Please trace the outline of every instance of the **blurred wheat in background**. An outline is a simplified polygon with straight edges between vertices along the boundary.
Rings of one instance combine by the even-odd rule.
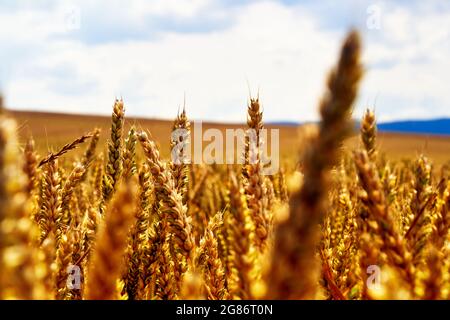
[[[352,30],[345,40],[336,65],[328,75],[325,92],[319,104],[321,122],[316,126],[305,127],[298,159],[286,157],[280,170],[272,175],[264,175],[259,142],[260,131],[264,128],[262,107],[258,98],[250,98],[247,110],[247,128],[256,133],[258,143],[254,147],[246,140],[242,165],[204,165],[180,163],[163,157],[158,143],[173,149],[177,142],[170,139],[156,143],[151,130],[125,125],[126,104],[121,99],[114,102],[109,140],[102,146],[102,131],[96,128],[67,142],[62,148],[43,154],[36,149],[32,138],[19,142],[17,122],[2,106],[0,118],[0,299],[337,299],[448,299],[450,294],[448,231],[450,224],[450,183],[448,167],[442,166],[439,171],[425,155],[406,161],[388,161],[378,149],[375,113],[368,109],[361,122],[358,147],[350,151],[343,147],[344,141],[354,133],[351,111],[363,73],[360,36]],[[172,130],[183,129],[189,135],[192,129],[184,108],[176,117]]]

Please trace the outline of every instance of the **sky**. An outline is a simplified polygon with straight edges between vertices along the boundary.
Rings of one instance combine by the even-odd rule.
[[[364,42],[363,60],[366,70],[354,114],[358,118],[367,107],[374,108],[380,121],[450,117],[450,1],[416,0],[393,1],[333,0],[276,1],[163,0],[98,1],[0,0],[0,89],[4,94],[7,106],[14,109],[99,114],[110,114],[115,97],[124,98],[127,115],[173,119],[185,100],[188,115],[191,119],[230,122],[244,122],[248,97],[259,93],[266,121],[313,121],[318,119],[317,104],[323,91],[328,70],[334,65],[342,40],[349,29],[355,27],[360,31]]]

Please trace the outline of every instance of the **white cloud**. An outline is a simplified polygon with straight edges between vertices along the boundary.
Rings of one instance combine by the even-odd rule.
[[[199,11],[207,7],[210,2],[209,0],[155,0],[151,1],[139,0],[131,2],[129,7],[131,12],[137,16],[141,16],[146,14],[166,16],[165,15],[180,17],[183,18],[192,17],[196,15]]]
[[[108,114],[115,96],[123,96],[130,114],[143,116],[173,118],[186,92],[188,112],[192,118],[222,121],[245,121],[245,106],[248,96],[247,79],[254,95],[259,87],[266,120],[282,120],[303,121],[316,119],[318,99],[322,92],[328,69],[335,62],[346,25],[339,29],[324,29],[320,23],[326,18],[313,13],[307,6],[282,4],[270,1],[251,2],[228,9],[214,1],[199,0],[165,1],[144,1],[138,0],[122,10],[115,1],[104,12],[102,6],[88,2],[81,4],[81,28],[94,27],[83,25],[83,15],[95,16],[111,25],[118,19],[128,24],[145,26],[149,15],[185,20],[220,18],[229,22],[228,27],[201,32],[159,31],[157,37],[142,36],[132,39],[93,43],[87,43],[59,28],[62,6],[47,9],[23,9],[13,13],[0,14],[1,24],[13,26],[7,30],[0,28],[0,41],[33,50],[24,55],[10,55],[11,62],[3,84],[9,104],[18,108],[97,113]],[[362,29],[365,40],[365,60],[369,67],[363,86],[357,110],[359,115],[364,107],[377,99],[377,111],[381,119],[450,115],[447,107],[450,103],[447,89],[450,78],[450,69],[447,61],[450,51],[448,40],[450,27],[450,13],[433,10],[423,12],[412,7],[403,7],[382,3],[382,29],[378,31]],[[367,13],[362,6],[355,15],[360,22]]]
[[[366,34],[366,60],[369,66],[364,85],[364,93],[367,100],[372,101],[377,97],[377,105],[379,117],[387,120],[413,118],[428,118],[444,116],[450,116],[450,96],[448,92],[448,84],[450,80],[450,64],[447,57],[450,53],[449,41],[450,37],[450,11],[434,11],[427,8],[406,8],[384,4],[382,13],[382,29],[378,31],[371,31]],[[360,114],[363,108],[359,108]]]

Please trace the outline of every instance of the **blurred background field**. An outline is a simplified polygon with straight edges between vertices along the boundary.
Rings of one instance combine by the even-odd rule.
[[[37,112],[11,111],[12,115],[17,119],[22,143],[31,133],[35,139],[37,149],[41,155],[46,154],[47,150],[56,150],[80,135],[99,127],[102,131],[100,143],[104,143],[108,137],[110,128],[110,117],[104,116],[92,116]],[[398,160],[415,158],[422,153],[432,159],[437,167],[449,161],[450,141],[450,136],[383,132],[379,132],[377,139],[381,154],[385,154],[388,160]],[[298,148],[302,141],[304,126],[267,124],[267,129],[278,128],[280,132],[280,155],[281,161],[296,159]],[[134,124],[137,128],[148,129],[159,144],[164,157],[169,157],[169,149],[168,138],[171,131],[172,121],[138,118],[128,118],[125,124],[126,128]],[[203,129],[216,128],[222,131],[228,128],[244,128],[244,125],[203,122]],[[344,148],[354,150],[361,143],[356,135],[348,140]],[[79,148],[77,152],[82,152],[83,148]],[[204,141],[203,146],[209,143]]]

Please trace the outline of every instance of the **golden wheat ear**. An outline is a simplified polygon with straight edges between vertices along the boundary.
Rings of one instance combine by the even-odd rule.
[[[191,133],[191,126],[189,121],[187,117],[185,108],[183,108],[183,111],[178,115],[174,121],[172,128],[172,134],[175,136],[171,138],[170,142],[171,150],[171,154],[172,158],[176,155],[178,159],[176,159],[182,163],[176,163],[173,158],[170,163],[170,168],[171,172],[177,191],[181,194],[183,198],[183,202],[186,203],[188,194],[187,193],[188,182],[189,166],[188,164],[181,162],[187,148],[190,148],[189,142]],[[177,141],[173,140],[174,137],[178,137]]]
[[[136,154],[136,148],[137,140],[136,129],[133,127],[131,127],[125,140],[125,147],[123,153],[123,172],[122,174],[123,178],[127,180],[137,173]]]
[[[43,185],[41,197],[41,205],[40,210],[36,216],[37,221],[41,231],[40,239],[41,245],[50,233],[53,233],[56,240],[56,246],[62,231],[61,216],[61,177],[58,168],[58,161],[54,160],[46,164],[43,175]]]
[[[210,300],[220,300],[227,299],[229,295],[226,285],[226,275],[224,266],[219,256],[218,247],[219,245],[216,236],[215,236],[222,226],[223,222],[223,212],[219,212],[211,218],[200,241],[199,246],[196,252],[196,265],[203,273],[205,281],[206,291]]]
[[[347,36],[342,47],[338,63],[329,76],[327,83],[327,91],[319,106],[321,117],[320,127],[317,137],[308,145],[303,157],[304,179],[301,189],[290,197],[290,217],[277,228],[270,272],[268,278],[267,298],[284,299],[313,299],[317,296],[320,269],[317,265],[315,250],[318,243],[317,224],[321,223],[327,207],[326,200],[329,183],[330,168],[336,164],[338,160],[339,147],[351,129],[350,115],[353,103],[356,97],[363,70],[360,62],[361,48],[361,43],[359,35],[356,31],[351,31]]]
[[[377,128],[375,116],[374,112],[368,109],[364,113],[361,124],[360,133],[361,139],[365,149],[367,152],[371,161],[375,161],[376,157],[376,142]]]
[[[76,148],[80,144],[84,143],[87,139],[91,138],[93,134],[89,133],[76,138],[74,141],[63,146],[58,152],[54,153],[49,153],[45,158],[40,161],[38,166],[40,167],[47,163],[57,160],[60,157],[70,151]]]
[[[267,200],[268,194],[266,186],[264,182],[263,165],[261,160],[262,150],[262,139],[261,132],[264,128],[262,119],[263,115],[260,105],[259,98],[251,98],[247,108],[247,123],[249,135],[246,136],[245,143],[245,150],[244,159],[245,163],[243,168],[244,188],[246,196],[246,200],[249,212],[253,221],[255,238],[254,239],[255,245],[261,253],[265,251],[271,227],[272,218],[271,213],[268,209]]]
[[[252,268],[252,261],[249,256],[252,245],[251,240],[253,229],[252,221],[246,205],[244,191],[234,172],[230,169],[228,180],[228,192],[230,207],[229,209],[230,213],[227,227],[228,235],[231,268],[231,277],[228,281],[228,287],[230,294],[233,299],[247,299],[251,296],[250,289],[254,280],[250,273]]]
[[[122,149],[123,143],[122,138],[123,134],[124,114],[125,110],[123,101],[116,99],[113,108],[111,124],[110,140],[108,142],[108,156],[102,183],[102,200],[100,206],[100,210],[103,214],[106,205],[116,190],[116,186],[121,176],[123,167],[122,158]]]
[[[38,185],[38,180],[37,155],[35,149],[35,141],[31,136],[27,141],[24,149],[25,161],[23,166],[23,170],[28,178],[27,189],[27,193],[30,195],[37,189]]]
[[[161,160],[158,149],[155,144],[144,131],[138,134],[138,138],[144,152],[155,186],[155,195],[160,202],[160,210],[164,215],[162,221],[164,234],[168,236],[170,235],[174,242],[175,255],[171,257],[180,261],[175,266],[175,275],[177,286],[176,292],[179,292],[183,275],[186,271],[192,260],[192,256],[195,243],[192,232],[191,222],[187,215],[187,208],[183,203],[181,194],[176,190],[173,178],[170,171],[166,167]]]
[[[73,213],[72,216],[69,211],[70,207],[70,202],[77,186],[78,186],[82,179],[86,171],[86,167],[79,163],[74,166],[74,168],[65,182],[61,192],[61,208],[63,217],[63,221],[66,225],[70,225],[73,217]]]
[[[99,232],[97,238],[88,275],[87,292],[87,298],[93,300],[105,300],[116,299],[118,295],[116,283],[120,276],[123,267],[123,256],[126,246],[126,241],[129,228],[132,223],[135,210],[135,201],[134,197],[136,189],[133,183],[123,183],[107,209],[104,220],[100,226]]]
[[[86,168],[90,167],[90,166],[92,162],[95,158],[96,156],[95,152],[100,138],[101,130],[100,128],[95,128],[92,132],[92,137],[90,141],[89,145],[85,151],[81,160],[81,164]],[[86,179],[87,173],[87,169],[81,180],[83,181]]]
[[[17,129],[15,121],[3,114],[0,114],[0,270],[0,299],[38,299],[43,298],[39,293],[42,282],[36,272],[37,249],[34,245],[37,231],[31,217],[26,183],[27,179],[23,171],[23,156],[18,148]]]
[[[151,196],[152,189],[151,187],[152,183],[148,166],[145,162],[139,173],[139,204],[135,214],[135,222],[130,231],[126,259],[126,269],[123,277],[124,285],[124,293],[126,292],[129,300],[141,299],[144,295],[143,288],[145,281],[144,273],[149,272],[143,268],[151,268],[146,262],[146,253],[148,252],[149,240],[149,231]],[[144,284],[140,286],[140,281]]]
[[[206,300],[204,286],[205,288],[204,280],[199,272],[191,271],[193,270],[188,270],[185,275],[183,279],[183,283],[181,289],[180,298],[184,300]]]
[[[392,215],[389,210],[375,164],[371,163],[368,155],[366,151],[361,151],[354,154],[355,163],[358,170],[359,180],[363,188],[367,192],[368,209],[371,216],[377,223],[379,227],[373,231],[373,226],[369,224],[372,234],[377,234],[382,238],[381,250],[385,252],[390,263],[395,266],[406,282],[410,284],[412,288],[414,287],[414,267],[412,263],[412,256],[406,243],[396,228]]]

